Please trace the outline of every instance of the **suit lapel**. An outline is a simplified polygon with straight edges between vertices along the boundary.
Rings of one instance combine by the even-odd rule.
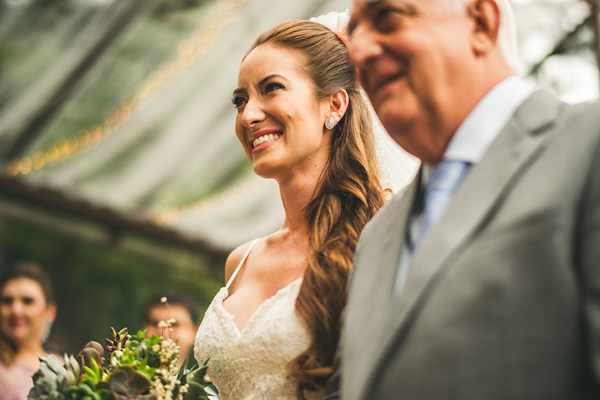
[[[385,364],[384,359],[392,354],[392,350],[402,339],[402,335],[411,320],[411,316],[418,312],[420,306],[427,298],[441,272],[452,265],[461,248],[468,243],[471,236],[501,200],[502,195],[539,154],[548,134],[544,134],[552,125],[560,103],[552,96],[545,92],[536,92],[520,108],[495,141],[479,163],[472,166],[454,195],[453,200],[437,225],[432,228],[415,253],[412,268],[406,285],[401,295],[393,300],[385,313],[388,318],[379,350],[376,356],[375,372]]]
[[[420,183],[420,174],[418,174],[410,185],[401,193],[397,195],[377,214],[375,223],[367,227],[365,231],[370,229],[369,240],[361,241],[356,253],[355,266],[352,273],[348,303],[345,313],[344,339],[344,365],[351,367],[344,370],[344,392],[357,395],[360,389],[368,386],[375,356],[381,352],[381,339],[385,337],[387,326],[386,320],[389,316],[379,311],[388,305],[399,260],[399,254],[403,244],[405,232],[404,228]]]

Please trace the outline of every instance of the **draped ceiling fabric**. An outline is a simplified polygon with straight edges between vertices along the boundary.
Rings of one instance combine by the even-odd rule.
[[[256,35],[275,24],[292,19],[305,19],[335,10],[340,11],[352,7],[350,0],[0,0],[0,148],[4,170],[17,180],[35,188],[48,188],[143,221],[148,221],[202,240],[226,251],[250,239],[275,231],[284,221],[276,182],[259,178],[253,173],[233,130],[235,111],[230,102],[241,60]],[[407,183],[419,164],[384,137],[388,151],[400,152],[393,167],[398,173],[397,187]],[[551,9],[570,17],[572,26],[585,18],[585,6],[572,2]],[[551,31],[558,39],[569,28],[564,25]],[[551,35],[544,46],[549,47],[556,39]],[[587,55],[586,69],[595,68]],[[521,6],[527,13],[528,3]]]

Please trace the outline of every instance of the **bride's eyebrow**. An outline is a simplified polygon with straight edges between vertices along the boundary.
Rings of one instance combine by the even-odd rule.
[[[260,80],[256,86],[256,87],[261,88],[265,86],[271,79],[278,78],[287,81],[287,79],[282,75],[274,73],[275,74],[270,74],[264,78]],[[240,94],[246,94],[248,93],[246,89],[242,88],[238,88],[233,91],[233,95]]]
[[[266,83],[272,79],[277,78],[285,80],[287,80],[285,77],[279,74],[273,73],[260,80],[257,86],[258,87],[263,87]]]

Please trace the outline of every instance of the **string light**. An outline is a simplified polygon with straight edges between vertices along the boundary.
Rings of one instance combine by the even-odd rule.
[[[237,9],[247,2],[247,0],[218,0],[217,8],[224,11],[210,19],[204,26],[193,33],[191,37],[180,43],[178,47],[178,58],[172,61],[165,62],[149,75],[147,79],[137,84],[133,92],[124,95],[119,106],[109,108],[104,114],[104,123],[80,130],[75,136],[62,139],[44,150],[36,152],[33,156],[26,156],[10,160],[5,171],[11,176],[26,175],[34,171],[53,166],[97,146],[118,131],[119,126],[130,119],[133,112],[142,110],[147,103],[157,98],[162,89],[169,87],[174,77],[181,74],[208,51],[219,40],[223,28],[237,18]]]
[[[143,81],[138,83],[132,93],[123,94],[120,106],[107,109],[104,114],[104,122],[81,130],[72,137],[62,139],[44,150],[36,152],[33,156],[12,159],[8,164],[7,171],[12,176],[23,175],[55,165],[98,146],[102,142],[117,132],[119,126],[129,120],[134,112],[142,110],[147,103],[157,98],[162,90],[170,86],[175,76],[180,75],[196,61],[203,56],[220,37],[223,28],[237,18],[236,9],[245,4],[248,0],[219,0],[216,7],[224,13],[215,16],[208,21],[189,38],[180,43],[177,48],[178,57],[174,60],[164,62]],[[203,199],[181,206],[169,208],[154,208],[148,211],[147,218],[151,223],[164,227],[176,225],[180,221],[182,214],[189,216],[199,216],[211,212],[214,208],[243,197],[255,189],[253,181],[241,180],[224,191],[212,197]]]
[[[179,223],[183,214],[188,218],[211,214],[216,207],[222,208],[227,205],[236,201],[236,199],[244,198],[248,198],[248,193],[252,193],[256,188],[256,182],[249,180],[241,180],[216,195],[209,198],[204,198],[199,200],[179,207],[163,208],[156,207],[148,211],[147,217],[149,221],[156,225],[166,227],[173,226]]]

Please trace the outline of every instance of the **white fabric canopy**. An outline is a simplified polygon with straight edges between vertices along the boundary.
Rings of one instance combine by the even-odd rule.
[[[254,38],[261,32],[283,21],[308,18],[334,10],[341,11],[351,7],[352,0],[203,0],[189,1],[192,6],[169,11],[168,1],[148,0],[81,0],[43,6],[33,1],[3,1],[0,16],[0,56],[15,55],[0,70],[0,147],[13,150],[18,139],[31,134],[30,139],[17,153],[5,159],[5,168],[17,178],[38,188],[48,187],[105,207],[197,237],[225,250],[278,229],[284,220],[276,183],[255,177],[233,132],[235,111],[229,102],[241,60]],[[386,134],[377,136],[390,174],[385,177],[397,191],[411,179],[418,165],[418,161],[400,149]],[[574,22],[584,18],[586,10],[582,2],[564,1],[543,5]],[[522,1],[516,5],[525,48],[536,41],[524,29],[539,3]],[[586,92],[587,97],[597,96],[597,73],[587,52],[577,58],[589,77],[596,80],[596,92]],[[547,43],[553,43],[568,27],[554,27]],[[535,57],[525,58],[531,65]],[[594,87],[585,81],[584,88]]]

